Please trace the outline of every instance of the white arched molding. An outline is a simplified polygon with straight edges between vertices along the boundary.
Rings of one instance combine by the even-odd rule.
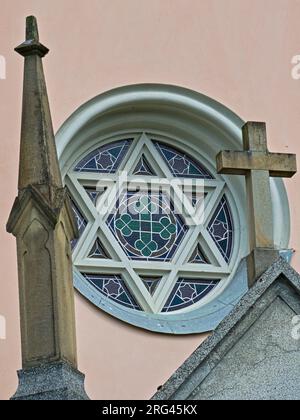
[[[203,95],[183,88],[168,85],[146,84],[118,88],[100,95],[86,103],[73,113],[60,129],[56,137],[59,159],[63,177],[66,177],[76,161],[98,146],[114,139],[142,133],[150,133],[161,139],[167,136],[168,140],[197,158],[210,170],[215,174],[215,157],[220,150],[242,150],[241,128],[244,123],[237,115],[219,103]],[[177,334],[183,334],[209,331],[215,328],[218,324],[247,289],[244,259],[248,252],[245,183],[244,177],[234,176],[218,176],[226,182],[227,194],[235,224],[234,249],[230,265],[230,274],[225,282],[191,310],[178,313],[158,314],[130,310],[97,293],[83,278],[81,274],[74,267],[74,283],[79,292],[101,309],[124,321],[137,326],[154,331]],[[274,205],[274,235],[278,249],[287,248],[290,234],[290,221],[288,201],[284,185],[281,179],[271,179],[272,198]]]

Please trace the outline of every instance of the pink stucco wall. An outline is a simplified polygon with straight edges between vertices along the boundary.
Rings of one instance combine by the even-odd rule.
[[[55,131],[77,107],[95,95],[117,86],[147,82],[174,84],[190,88],[210,96],[226,105],[246,120],[262,120],[267,122],[270,150],[300,153],[299,135],[300,131],[300,81],[291,77],[292,57],[300,53],[300,0],[40,0],[0,0],[0,54],[7,59],[7,79],[0,81],[0,125],[1,129],[0,150],[0,247],[0,313],[7,318],[7,340],[0,340],[0,399],[7,399],[16,389],[16,371],[20,366],[20,348],[15,240],[5,232],[5,224],[16,192],[19,142],[23,60],[12,49],[24,39],[24,17],[34,13],[39,19],[41,39],[52,51],[44,61]],[[162,336],[145,332],[125,325],[97,310],[77,294],[76,302],[79,359],[80,369],[87,374],[86,382],[88,393],[92,398],[109,399],[149,398],[202,340],[201,336],[178,337]],[[290,201],[292,221],[291,247],[296,249],[293,265],[300,271],[300,196],[298,192],[300,175],[286,182]]]

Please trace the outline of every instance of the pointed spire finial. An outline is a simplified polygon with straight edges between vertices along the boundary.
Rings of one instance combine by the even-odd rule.
[[[37,20],[33,15],[26,18],[26,41],[16,48],[16,51],[25,57],[24,72],[23,104],[22,123],[20,155],[19,184],[19,190],[23,189],[31,185],[38,185],[43,191],[55,188],[62,188],[62,182],[59,167],[50,111],[44,74],[43,69],[42,58],[49,50],[39,42],[39,38]]]
[[[26,19],[26,41],[34,40],[35,41],[39,42],[39,36],[38,29],[37,20],[35,16],[28,16]]]
[[[37,55],[43,58],[49,51],[49,49],[39,42],[39,35],[38,30],[37,19],[33,16],[28,16],[26,19],[26,41],[14,49],[14,50],[24,57],[32,55]]]
[[[13,400],[37,400],[41,394],[43,400],[82,400],[88,398],[84,391],[82,374],[77,371],[77,357],[71,249],[70,242],[78,237],[75,217],[69,199],[67,189],[63,187],[52,124],[42,60],[45,49],[39,42],[37,26],[35,17],[28,17],[26,23],[26,40],[17,50],[24,58],[24,76],[18,195],[14,202],[7,225],[7,230],[17,238],[19,276],[20,316],[22,341],[22,373],[18,373],[20,379],[18,391]],[[44,386],[45,378],[51,377],[55,378],[49,382],[49,386]]]

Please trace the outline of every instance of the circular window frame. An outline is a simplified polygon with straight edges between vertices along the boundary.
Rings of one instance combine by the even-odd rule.
[[[239,150],[242,146],[241,126],[245,123],[230,110],[213,100],[201,94],[180,87],[150,84],[152,85],[137,85],[118,88],[100,95],[83,105],[63,124],[56,137],[59,160],[64,179],[75,160],[103,142],[108,142],[112,135],[121,137],[129,133],[150,132],[162,139],[168,133],[173,140],[176,147],[185,146],[191,153],[195,152],[210,171],[215,165],[215,157],[219,150],[224,149]],[[78,271],[74,269],[74,287],[91,302],[106,312],[130,324],[153,331],[176,334],[199,333],[213,330],[229,312],[234,304],[247,290],[245,278],[245,266],[238,264],[248,252],[245,207],[245,187],[243,177],[222,176],[228,188],[226,195],[233,213],[233,218],[241,228],[235,232],[235,243],[231,266],[232,274],[223,287],[217,287],[210,299],[205,299],[196,307],[188,311],[163,314],[152,314],[128,309],[97,293],[93,287],[86,282]],[[284,185],[281,179],[271,179],[272,198],[274,202],[274,219],[283,223],[276,223],[274,235],[277,247],[284,248],[288,247],[290,221],[288,201]],[[201,154],[199,150],[199,138],[201,142]]]

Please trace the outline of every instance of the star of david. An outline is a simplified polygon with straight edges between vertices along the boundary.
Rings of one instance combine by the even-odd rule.
[[[151,139],[147,134],[135,135],[129,149],[121,164],[117,173],[109,174],[70,171],[65,180],[74,198],[79,204],[81,210],[88,222],[84,232],[80,238],[73,254],[73,262],[76,269],[81,272],[88,271],[96,273],[122,275],[125,282],[137,302],[144,311],[150,313],[160,313],[175,286],[177,280],[180,276],[205,278],[208,274],[211,279],[225,279],[231,273],[231,267],[225,260],[220,250],[207,229],[213,214],[225,191],[225,184],[221,177],[216,175],[216,179],[204,179],[199,191],[205,198],[196,209],[185,190],[194,188],[194,180],[190,177],[177,179],[172,173],[165,160],[159,154]],[[162,188],[166,195],[171,194],[175,209],[180,208],[180,216],[187,227],[186,232],[176,251],[169,261],[141,260],[130,259],[123,246],[116,238],[107,223],[108,217],[116,211],[118,200],[123,193],[129,190],[128,184],[132,191],[141,185],[141,177],[132,175],[141,156],[145,156],[158,176],[151,176],[152,184],[156,189]],[[139,218],[134,218],[127,214],[120,215],[116,220],[116,225],[124,238],[140,231],[142,222],[150,223],[149,218],[153,209],[149,209],[149,202],[140,200]],[[152,231],[156,231],[168,241],[175,233],[176,227],[172,217],[163,215],[158,221],[153,222]],[[135,240],[136,251],[145,257],[149,257],[158,250],[158,245],[153,238],[145,233]],[[199,243],[199,238],[211,257],[211,264],[192,264],[187,261]],[[89,253],[99,235],[106,248],[107,253],[111,255],[111,259],[96,259],[88,258]],[[162,278],[153,295],[149,293],[141,277],[142,272],[149,272],[150,276]],[[98,187],[102,192],[99,196],[96,203],[92,202],[86,191],[84,187]]]

